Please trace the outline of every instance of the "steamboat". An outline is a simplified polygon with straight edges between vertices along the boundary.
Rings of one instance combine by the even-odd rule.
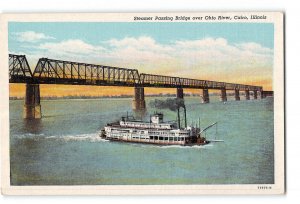
[[[209,143],[208,139],[207,141],[204,133],[210,128],[218,123],[214,123],[205,128],[201,130],[200,126],[187,126],[186,117],[186,111],[184,107],[184,126],[185,127],[181,128],[180,123],[180,119],[179,108],[178,111],[178,122],[163,122],[163,113],[159,113],[157,112],[151,115],[149,121],[136,120],[133,116],[128,116],[122,117],[119,121],[107,124],[100,132],[100,137],[107,140],[116,141],[130,142],[137,143],[145,143],[161,145],[182,145],[186,146],[199,145],[204,145]]]

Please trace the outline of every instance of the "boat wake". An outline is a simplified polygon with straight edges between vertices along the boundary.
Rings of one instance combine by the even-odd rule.
[[[108,142],[107,140],[100,138],[98,134],[96,133],[90,133],[92,134],[87,134],[71,135],[52,136],[48,136],[44,138],[48,139],[61,140],[68,142],[69,141],[81,141],[98,142]]]
[[[177,145],[162,145],[146,144],[132,143],[128,143],[126,144],[130,145],[146,148],[148,147],[152,148],[167,149],[179,149],[177,148],[184,149],[208,149],[213,147],[214,146],[213,144],[199,145],[191,145],[187,146]]]
[[[206,149],[211,148],[214,146],[210,144],[208,145],[200,145],[184,146],[177,145],[171,146],[173,145],[167,146],[162,146],[159,148],[175,148],[190,149]]]
[[[58,135],[46,136],[43,134],[35,134],[27,133],[29,134],[17,135],[15,136],[19,139],[23,139],[42,140],[52,140],[69,142],[70,141],[81,141],[98,142],[108,142],[108,140],[103,139],[100,137],[99,137],[98,133],[83,134],[73,135]]]

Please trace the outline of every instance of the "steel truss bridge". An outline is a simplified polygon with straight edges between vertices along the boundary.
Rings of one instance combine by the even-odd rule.
[[[187,78],[139,73],[137,69],[132,69],[100,65],[59,60],[44,58],[40,58],[33,72],[31,70],[25,55],[21,55],[9,54],[9,83],[45,84],[58,84],[81,85],[112,86],[144,87],[176,88],[209,89],[251,91],[262,91],[262,87],[249,85],[231,83]]]

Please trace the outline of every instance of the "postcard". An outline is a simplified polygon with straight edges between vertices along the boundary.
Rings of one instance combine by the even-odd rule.
[[[4,195],[147,195],[256,194],[285,194],[284,129],[284,15],[280,12],[189,12],[185,13],[83,13],[1,14],[1,115],[2,176],[1,190]]]

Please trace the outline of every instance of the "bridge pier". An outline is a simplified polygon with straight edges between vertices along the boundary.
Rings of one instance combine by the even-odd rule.
[[[183,99],[184,97],[183,89],[181,88],[177,88],[176,97],[178,99]]]
[[[208,89],[202,89],[202,103],[209,103],[209,94]]]
[[[23,110],[23,118],[26,119],[40,119],[42,115],[41,114],[40,95],[40,88],[39,84],[26,84],[26,89],[25,102]]]
[[[250,100],[250,94],[249,90],[245,90],[245,96],[246,100]]]
[[[265,95],[262,89],[260,92],[259,90],[260,98],[261,99],[265,98]]]
[[[257,90],[254,90],[253,93],[254,95],[254,99],[257,99]]]
[[[228,100],[227,99],[226,89],[224,88],[221,89],[220,101],[224,102]]]
[[[240,101],[240,97],[239,90],[237,89],[235,89],[235,99],[236,101]]]
[[[134,87],[134,98],[132,104],[132,106],[133,110],[145,110],[146,108],[144,93],[144,87]]]

